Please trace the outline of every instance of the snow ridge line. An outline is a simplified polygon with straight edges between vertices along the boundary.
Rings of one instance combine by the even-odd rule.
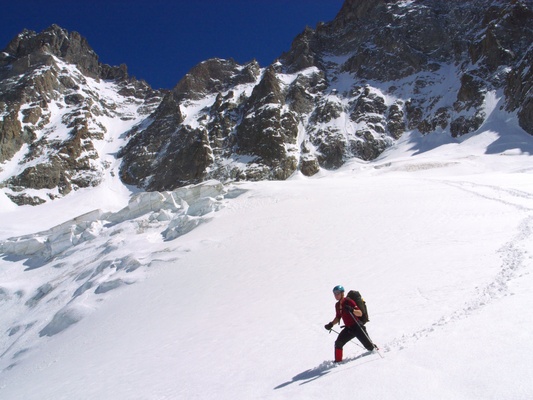
[[[531,264],[526,264],[528,251],[527,246],[533,235],[533,215],[529,215],[518,225],[518,231],[513,238],[498,249],[496,252],[501,254],[502,262],[501,268],[492,281],[482,288],[478,289],[478,294],[470,300],[466,302],[462,308],[446,316],[443,316],[429,327],[393,340],[387,344],[383,346],[383,352],[389,352],[395,350],[401,350],[416,342],[422,338],[427,337],[440,327],[468,318],[472,314],[481,310],[486,306],[498,299],[513,294],[509,289],[508,283],[517,278],[523,275],[520,271],[526,269],[531,268]],[[514,203],[509,205],[517,206]],[[529,259],[533,258],[531,255]]]

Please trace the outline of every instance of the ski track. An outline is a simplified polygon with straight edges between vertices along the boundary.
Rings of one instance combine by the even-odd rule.
[[[429,180],[428,181],[440,183],[468,193],[486,201],[492,201],[517,210],[524,215],[513,232],[509,232],[509,239],[493,251],[502,259],[500,265],[492,280],[476,289],[475,294],[459,308],[439,318],[425,328],[409,333],[385,343],[379,343],[381,353],[396,352],[415,345],[418,341],[438,332],[444,327],[468,318],[475,313],[479,313],[486,307],[497,300],[512,294],[508,283],[530,273],[531,266],[531,240],[533,233],[533,194],[524,191],[468,181],[444,180]],[[58,267],[66,260],[72,251],[80,251],[87,254],[88,265],[94,266],[96,262],[110,245],[118,246],[111,235],[105,241],[105,246],[99,241],[88,242],[82,247],[68,250],[54,258],[55,271],[60,270],[60,273],[51,273],[50,280],[46,282],[55,290],[61,292],[55,297],[72,296],[71,281],[79,281],[80,286],[85,280],[80,280],[81,269],[62,270]],[[325,376],[330,376],[380,360],[378,353],[367,352],[357,343],[351,342],[361,348],[361,353],[356,356],[348,357],[341,363],[330,361],[324,361],[315,367],[297,374],[290,380],[275,387],[276,391],[292,384],[305,385]],[[39,307],[35,307],[18,327],[20,331],[13,335],[12,341],[0,357],[13,353],[11,363],[4,370],[10,370],[17,365],[19,357],[33,349],[26,344],[29,331],[36,331],[39,324],[37,315]],[[251,207],[250,202],[236,203],[229,201],[225,208],[231,212],[237,212],[241,209]],[[263,206],[268,205],[271,199],[258,195],[253,195],[249,198]],[[145,268],[140,268],[135,277],[141,281],[143,276],[136,276]],[[88,268],[80,266],[94,273],[94,267]],[[34,265],[27,270],[40,269]],[[423,294],[420,290],[417,294],[424,298]],[[142,260],[142,254],[136,256]],[[283,201],[275,198],[274,202]]]
[[[468,318],[473,313],[479,311],[494,301],[505,296],[512,295],[508,286],[509,282],[531,272],[527,269],[532,266],[526,264],[527,258],[531,259],[533,255],[528,257],[528,244],[530,245],[533,234],[533,208],[520,203],[528,201],[533,205],[533,194],[513,189],[506,189],[496,186],[486,185],[469,182],[443,181],[443,183],[471,193],[484,199],[495,201],[528,213],[518,226],[517,230],[512,238],[501,246],[496,252],[500,254],[502,260],[501,267],[490,283],[479,289],[474,297],[465,303],[462,308],[442,317],[427,328],[422,329],[409,335],[405,335],[382,346],[381,349],[384,353],[407,348],[410,344],[430,335],[440,327]]]
[[[501,267],[491,282],[479,289],[474,297],[465,303],[463,307],[443,317],[431,324],[431,326],[393,340],[380,347],[380,351],[384,353],[402,350],[421,339],[429,336],[442,327],[469,317],[473,313],[478,312],[494,301],[502,297],[511,295],[508,285],[511,281],[522,276],[522,270],[527,268],[526,262],[528,253],[527,246],[533,235],[533,208],[520,203],[526,201],[533,202],[533,195],[527,192],[513,189],[506,189],[496,186],[477,184],[470,182],[441,181],[443,183],[471,193],[486,200],[496,201],[508,206],[516,208],[529,214],[521,221],[514,236],[497,250],[502,260]],[[325,361],[316,367],[305,371],[293,377],[292,380],[278,386],[274,389],[280,389],[291,384],[301,381],[300,385],[309,383],[331,373],[336,368],[374,354],[378,356],[377,352],[365,352],[353,357],[349,357],[339,364],[332,361]],[[371,362],[379,360],[379,358],[372,358],[364,362]],[[359,347],[363,347],[357,343],[352,342]],[[351,366],[359,366],[361,362]]]
[[[533,211],[533,194],[515,189],[507,189],[496,186],[477,184],[472,182],[450,181],[443,181],[443,183],[473,194],[482,198],[502,203],[503,204],[514,207],[522,211]]]

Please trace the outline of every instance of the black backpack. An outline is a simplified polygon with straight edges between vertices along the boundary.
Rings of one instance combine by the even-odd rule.
[[[363,324],[367,323],[369,320],[368,311],[366,305],[366,303],[359,292],[354,290],[350,290],[347,294],[347,297],[351,299],[356,303],[358,308],[362,311],[363,315],[359,317],[359,321]]]

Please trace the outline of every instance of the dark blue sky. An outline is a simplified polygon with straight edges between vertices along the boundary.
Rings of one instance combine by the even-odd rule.
[[[232,58],[242,64],[254,58],[264,67],[290,48],[292,41],[307,25],[314,28],[319,21],[331,21],[341,8],[344,0],[105,0],[19,0],[4,2],[0,9],[0,48],[4,48],[14,36],[25,28],[39,32],[54,23],[70,31],[77,31],[86,38],[99,57],[101,62],[112,65],[127,64],[130,74],[145,80],[154,88],[172,88],[187,71],[196,64],[211,57]]]

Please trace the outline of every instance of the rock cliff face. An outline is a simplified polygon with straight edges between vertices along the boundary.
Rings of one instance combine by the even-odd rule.
[[[349,158],[374,159],[407,131],[417,130],[423,134],[444,133],[455,137],[477,131],[490,115],[489,99],[499,99],[499,104],[511,113],[516,112],[523,129],[533,135],[533,102],[531,97],[532,1],[473,0],[460,2],[441,0],[400,1],[396,0],[347,0],[334,21],[305,29],[294,41],[290,50],[271,66],[262,69],[255,63],[243,66],[224,60],[209,60],[196,67],[167,95],[150,126],[132,131],[132,139],[124,149],[121,176],[125,181],[154,191],[209,179],[285,179],[297,170],[309,176],[323,169],[339,168]],[[160,119],[169,123],[166,129],[160,129]]]
[[[334,20],[305,30],[295,38],[290,49],[269,67],[263,68],[254,61],[242,66],[231,60],[211,59],[198,64],[168,93],[154,92],[147,84],[129,77],[125,66],[113,67],[101,64],[83,37],[54,26],[39,34],[25,31],[12,41],[0,56],[0,162],[17,160],[17,167],[0,172],[0,180],[16,203],[38,203],[81,187],[97,185],[115,159],[104,159],[98,149],[111,140],[121,162],[119,174],[123,182],[148,190],[170,190],[209,179],[230,180],[285,179],[298,171],[310,177],[322,169],[339,168],[348,158],[374,159],[409,130],[428,135],[442,134],[456,137],[478,131],[496,106],[516,116],[521,128],[533,135],[533,69],[533,2],[529,0],[471,0],[453,3],[447,0],[347,0]],[[40,192],[30,196],[29,188]]]
[[[0,55],[0,151],[1,185],[7,188],[6,193],[16,204],[37,204],[66,194],[75,189],[98,185],[114,160],[105,154],[104,148],[111,149],[118,144],[119,130],[127,130],[141,119],[147,116],[159,105],[161,94],[152,90],[147,84],[129,77],[125,66],[113,67],[99,63],[97,56],[84,39],[76,32],[69,33],[56,25],[40,33],[25,31],[12,40]]]

